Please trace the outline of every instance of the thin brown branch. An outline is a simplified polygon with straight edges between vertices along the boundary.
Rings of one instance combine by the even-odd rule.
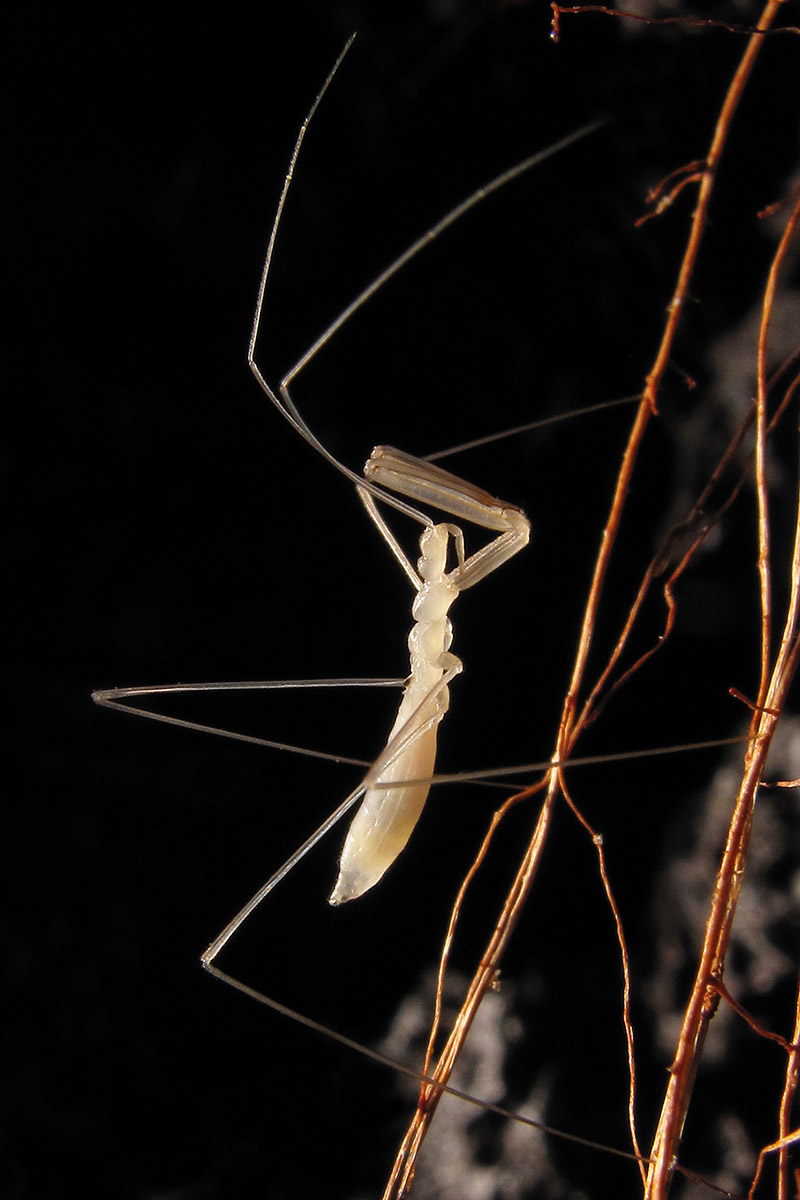
[[[705,523],[663,585],[663,593],[667,611],[664,627],[656,642],[642,654],[609,686],[609,681],[623,653],[650,588],[668,560],[677,541],[703,515],[705,504],[716,481],[740,444],[745,425],[744,421],[726,450],[711,479],[686,519],[668,534],[646,571],[611,656],[587,698],[576,726],[576,731],[591,724],[609,701],[665,644],[673,629],[676,612],[675,585],[712,529],[734,502],[744,482],[744,472],[724,501]]]
[[[720,978],[712,982],[716,991],[736,1015],[740,1017],[758,1036],[766,1040],[773,1041],[789,1054],[797,1049],[781,1035],[768,1029],[759,1022],[733,997]]]
[[[749,461],[726,497],[710,515],[706,511],[710,499],[739,450],[756,417],[756,405],[752,406],[741,422],[689,513],[666,534],[659,549],[646,570],[609,660],[587,698],[575,727],[576,731],[593,723],[608,702],[665,644],[673,629],[676,612],[675,585],[710,532],[722,519],[736,500],[749,474]],[[702,517],[705,523],[662,587],[667,613],[664,627],[656,642],[613,682],[609,682],[626,646],[644,602],[655,579],[665,571],[679,542]],[[771,435],[777,427],[800,381],[799,375],[791,383],[769,423],[767,431]],[[768,394],[800,351],[791,354],[774,372],[767,385]],[[730,694],[744,701],[753,710],[756,706],[734,688],[729,688]]]
[[[708,535],[735,502],[749,474],[749,461],[726,497],[711,514],[706,513],[709,501],[741,447],[756,418],[755,403],[744,417],[687,516],[669,531],[645,572],[612,653],[587,698],[575,727],[575,733],[593,723],[611,698],[665,643],[673,628],[675,615],[674,586]],[[642,654],[613,684],[608,683],[621,657],[652,584],[666,569],[678,544],[700,519],[704,519],[703,527],[685,552],[662,587],[668,614],[664,627],[655,644]],[[772,433],[777,427],[800,380],[795,378],[769,423],[768,433]],[[768,382],[767,391],[771,390],[799,352],[794,352],[773,374]]]
[[[675,169],[662,178],[660,182],[649,190],[646,198],[648,203],[652,204],[659,200],[668,184],[679,177],[690,177],[696,180],[706,164],[703,160],[696,160]]]
[[[686,186],[700,181],[702,177],[702,171],[706,164],[701,161],[695,161],[671,172],[654,188],[649,191],[647,197],[647,203],[653,206],[651,211],[640,216],[634,223],[636,228],[640,228],[643,224],[666,211]],[[664,190],[667,183],[679,176],[679,180],[664,195]]]
[[[489,827],[479,848],[478,852],[459,889],[452,909],[438,967],[434,1017],[432,1023],[422,1073],[428,1076],[440,1024],[443,1001],[446,970],[456,929],[467,892],[485,858],[496,831],[506,814],[522,800],[527,798],[546,784],[546,778],[537,787],[526,789],[508,799],[492,816]]]
[[[659,346],[625,446],[590,585],[568,689],[564,699],[552,763],[568,762],[590,710],[585,707],[576,723],[579,697],[583,688],[596,620],[639,452],[651,418],[657,414],[657,400],[672,351],[706,225],[718,167],[734,115],[763,40],[784,0],[769,0],[755,30],[749,30],[749,42],[727,92],[699,178],[698,198]],[[401,1146],[385,1197],[405,1196],[414,1174],[416,1157],[438,1103],[482,999],[494,983],[504,951],[518,919],[538,869],[563,781],[560,768],[549,772],[546,794],[537,817],[534,833],[520,863],[494,929],[439,1058],[421,1092],[417,1110]],[[756,787],[761,774],[775,718],[762,712],[752,732],[755,740],[747,749],[744,777],[721,872],[727,888],[712,912],[713,927],[702,966],[704,981],[718,978],[721,972],[720,948],[726,944],[740,879]],[[679,1081],[678,1099],[668,1093],[647,1181],[648,1196],[664,1197],[676,1166],[677,1150],[694,1072],[697,1046],[683,1046],[676,1058],[670,1088]],[[719,995],[707,984],[694,996],[693,1027],[704,1028]],[[781,674],[784,690],[795,667],[800,649],[795,638],[794,653],[785,654]],[[463,888],[456,903],[443,955],[445,963],[463,895]],[[559,13],[568,10],[554,4],[554,32],[557,36]],[[775,689],[775,709],[781,708],[785,692]],[[626,1029],[629,1025],[627,992],[624,1000]],[[439,1000],[431,1047],[438,1027]]]
[[[677,25],[698,28],[717,28],[736,34],[749,36],[755,34],[762,37],[786,32],[800,35],[800,27],[784,26],[774,29],[756,29],[748,25],[712,19],[676,16],[670,17],[648,17],[643,15],[598,4],[565,6],[554,3],[550,5],[553,11],[551,38],[558,42],[560,35],[560,15],[568,14],[600,13],[604,15],[635,21],[649,25]]]
[[[800,982],[799,980],[796,998],[795,1017],[791,1050],[787,1059],[784,1082],[779,1109],[779,1140],[784,1143],[779,1149],[778,1184],[778,1200],[789,1200],[789,1183],[788,1172],[789,1164],[786,1140],[789,1136],[789,1121],[793,1104],[797,1091],[800,1072]]]
[[[777,1151],[784,1155],[788,1150],[789,1146],[800,1140],[800,1127],[770,1144],[763,1147],[759,1154],[757,1165],[753,1180],[748,1193],[748,1200],[753,1200],[767,1154]],[[779,1192],[779,1200],[784,1199]]]
[[[668,307],[668,317],[653,367],[647,377],[645,391],[624,454],[593,577],[583,622],[578,650],[569,689],[563,711],[559,739],[559,758],[565,758],[566,744],[572,745],[570,739],[577,697],[584,674],[602,590],[613,546],[616,539],[636,457],[650,416],[657,412],[657,397],[674,341],[680,316],[687,296],[706,222],[717,169],[735,111],[762,44],[760,38],[753,36],[736,71],[724,101],[701,176],[697,203],[675,289]],[[783,0],[770,0],[757,26],[765,29],[773,20]]]
[[[745,756],[744,771],[719,870],[699,963],[670,1072],[670,1078],[651,1155],[654,1163],[648,1175],[648,1200],[659,1200],[667,1194],[706,1030],[716,1007],[717,985],[722,973],[743,875],[758,784],[765,765],[768,750],[800,658],[800,498],[798,494],[789,604],[779,650],[773,669],[759,690],[759,702],[751,723],[751,738]],[[762,326],[765,337],[774,297],[774,282],[800,215],[799,201],[773,259],[763,305]],[[765,409],[765,388],[760,384],[760,403]],[[763,495],[758,499],[761,511],[766,509]],[[766,429],[766,413],[759,418]]]
[[[591,837],[598,859],[599,871],[607,902],[612,914],[620,955],[623,979],[623,1003],[622,1010],[629,1078],[628,1117],[632,1145],[638,1160],[642,1183],[646,1184],[647,1173],[636,1130],[636,1074],[633,1027],[631,1017],[631,993],[630,960],[620,912],[614,896],[607,868],[602,836],[594,830],[572,799],[562,775],[561,784],[562,792],[567,803],[578,820]]]
[[[490,939],[432,1075],[436,1083],[424,1086],[418,1106],[400,1149],[383,1199],[405,1196],[412,1181],[418,1152],[442,1094],[440,1084],[447,1082],[483,998],[494,982],[505,948],[520,915],[540,862],[552,818],[557,792],[557,771],[550,774],[548,790],[538,817],[534,834],[522,860],[494,931]]]
[[[800,194],[797,199],[772,262],[765,291],[758,340],[756,444],[755,464],[759,527],[759,552],[758,563],[761,598],[762,624],[761,649],[761,674],[757,704],[763,704],[768,682],[771,632],[771,590],[769,564],[769,546],[770,542],[768,496],[766,478],[767,402],[766,360],[767,352],[767,337],[777,286],[777,279],[800,219]]]

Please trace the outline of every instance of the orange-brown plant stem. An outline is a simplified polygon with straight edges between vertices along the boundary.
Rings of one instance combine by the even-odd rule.
[[[498,921],[431,1077],[438,1083],[446,1083],[482,1000],[494,982],[505,948],[520,914],[540,861],[547,835],[558,790],[557,771],[550,774],[548,790],[537,821],[533,836],[518,870]],[[434,1084],[425,1084],[422,1089],[417,1109],[396,1158],[393,1170],[384,1193],[384,1200],[405,1195],[413,1177],[418,1152],[443,1092]]]
[[[767,424],[764,345],[775,292],[777,274],[800,219],[800,204],[798,200],[773,260],[764,299],[759,346],[759,380],[757,406],[756,484],[759,508],[759,569],[762,604],[762,664],[758,704],[752,720],[744,771],[718,872],[697,973],[685,1013],[652,1150],[646,1200],[661,1200],[667,1196],[706,1031],[718,1004],[719,990],[714,983],[721,978],[739,894],[758,787],[772,737],[800,658],[798,623],[800,616],[800,496],[798,502],[789,605],[778,656],[771,674],[769,668],[770,602],[766,483],[763,465]],[[767,5],[773,16],[777,4]]]
[[[668,317],[653,367],[648,374],[642,400],[624,455],[589,594],[573,673],[562,716],[562,723],[570,733],[578,693],[583,679],[593,629],[610,555],[616,536],[635,461],[650,415],[656,411],[657,396],[669,359],[682,310],[689,293],[689,287],[705,226],[717,169],[735,111],[764,39],[758,33],[753,33],[726,95],[701,175],[697,204],[674,292],[668,307]],[[769,0],[756,29],[764,31],[772,23],[784,0]],[[591,714],[585,707],[574,731],[576,736]]]
[[[755,1174],[747,1195],[747,1200],[754,1200],[755,1195],[767,1155],[776,1151],[787,1154],[790,1146],[800,1141],[800,1127],[774,1142],[763,1147],[759,1154]],[[794,1171],[796,1189],[794,1195],[794,1200],[800,1193],[800,1167]]]
[[[611,698],[651,657],[663,647],[673,628],[676,611],[674,593],[676,584],[710,531],[733,505],[750,474],[749,461],[744,467],[727,495],[712,513],[706,514],[708,502],[742,444],[747,433],[757,418],[756,406],[745,415],[688,515],[667,533],[644,575],[612,654],[585,701],[579,724],[582,728],[594,721]],[[654,580],[664,572],[681,540],[697,523],[703,517],[702,526],[671,572],[663,586],[663,593],[667,611],[665,625],[656,642],[645,651],[615,680],[610,681]],[[800,382],[800,374],[790,384],[769,423],[767,432],[771,433],[777,426]],[[785,362],[773,374],[767,388],[767,393],[784,372]],[[730,689],[752,708],[758,707]]]
[[[800,1069],[800,981],[799,979],[796,1000],[795,1019],[793,1033],[793,1045],[787,1060],[783,1090],[779,1110],[779,1139],[785,1139],[789,1136],[791,1108],[797,1092]],[[778,1200],[789,1200],[789,1181],[788,1172],[789,1168],[788,1147],[784,1145],[779,1149],[778,1178]]]
[[[707,217],[717,167],[737,105],[763,39],[759,32],[752,36],[726,96],[700,180],[698,201],[662,338],[625,449],[590,588],[569,688],[563,704],[553,762],[559,764],[568,760],[581,729],[591,714],[585,707],[576,725],[575,716],[578,698],[585,675],[595,621],[637,456],[651,416],[657,412],[656,400],[686,298]],[[561,784],[560,765],[550,771],[547,790],[530,843],[521,862],[491,938],[472,981],[453,1028],[431,1077],[437,1082],[423,1086],[418,1107],[401,1146],[383,1199],[405,1195],[413,1177],[416,1158],[442,1092],[435,1084],[446,1083],[481,1002],[494,981],[506,945],[522,909],[538,869]],[[769,0],[756,29],[762,31],[770,25],[784,0]]]
[[[685,16],[656,16],[652,17],[600,4],[587,4],[568,6],[552,3],[552,39],[558,41],[560,37],[560,18],[562,14],[579,15],[590,13],[598,13],[608,16],[638,22],[649,25],[675,25],[699,28],[719,28],[735,34],[752,34],[752,26],[715,19],[699,18],[692,18]],[[774,32],[800,32],[796,27],[784,27]]]
[[[488,829],[475,858],[459,888],[452,910],[440,957],[437,980],[435,1009],[422,1071],[425,1076],[429,1076],[440,1023],[446,971],[456,927],[466,893],[485,859],[496,830],[510,809],[529,796],[531,788],[526,791],[510,797],[493,815]],[[541,782],[541,789],[546,785],[546,779]]]
[[[718,874],[699,965],[670,1072],[670,1079],[651,1153],[651,1166],[648,1178],[647,1200],[660,1200],[667,1195],[702,1046],[710,1019],[716,1010],[719,993],[714,981],[721,977],[744,869],[756,793],[778,718],[800,658],[800,643],[797,632],[797,610],[800,593],[800,555],[798,551],[793,576],[794,601],[781,652],[768,688],[768,708],[757,713],[745,760],[745,769]],[[800,544],[800,528],[798,524],[798,548]]]
[[[622,1016],[625,1035],[629,1077],[628,1118],[632,1145],[636,1156],[643,1184],[646,1183],[646,1162],[641,1153],[636,1126],[636,1070],[634,1050],[634,1032],[631,1017],[631,988],[630,959],[619,908],[614,896],[607,867],[602,837],[589,823],[572,798],[562,777],[562,789],[565,800],[578,820],[591,837],[598,860],[599,873],[609,908],[613,917],[620,954],[623,984]]]

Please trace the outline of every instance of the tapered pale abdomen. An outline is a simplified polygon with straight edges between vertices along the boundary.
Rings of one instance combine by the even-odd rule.
[[[405,846],[420,816],[430,789],[429,783],[415,786],[368,790],[348,831],[340,859],[338,880],[330,897],[330,904],[337,905],[359,897],[377,883]],[[438,721],[402,751],[396,760],[381,773],[381,781],[429,778],[434,772]]]

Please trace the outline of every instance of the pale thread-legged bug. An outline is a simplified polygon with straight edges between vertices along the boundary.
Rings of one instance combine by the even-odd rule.
[[[452,635],[447,612],[460,591],[474,586],[527,545],[531,526],[521,510],[427,461],[387,446],[376,446],[365,465],[363,480],[336,459],[306,425],[290,395],[290,385],[352,315],[428,244],[494,192],[600,126],[598,122],[587,125],[499,175],[454,208],[403,253],[345,308],[281,381],[276,393],[262,374],[255,357],[265,290],[280,222],[306,130],[352,42],[351,38],[335,63],[301,127],[290,162],[273,225],[263,271],[247,360],[263,391],[298,433],[355,485],[366,510],[417,592],[412,612],[416,623],[409,636],[411,671],[388,744],[360,785],[243,909],[203,956],[204,965],[210,968],[219,950],[257,904],[358,800],[363,800],[343,847],[338,879],[329,901],[335,905],[357,897],[376,884],[406,844],[428,795],[435,759],[437,727],[448,708],[448,685],[463,667],[449,649]],[[204,729],[195,723],[133,708],[126,700],[155,694],[229,689],[331,686],[393,685],[399,681],[379,679],[176,685],[98,690],[93,694],[96,702],[172,724]],[[419,563],[416,570],[378,510],[377,500],[423,524]],[[398,497],[402,495],[498,534],[492,541],[467,557],[462,530],[453,523],[435,524],[428,515]],[[457,564],[447,571],[449,543],[453,542]]]
[[[347,476],[355,479],[345,467],[334,461],[319,444],[304,424],[289,398],[289,385],[302,369],[353,312],[359,307],[397,270],[429,240],[490,191],[506,182],[521,170],[533,165],[530,161],[502,177],[487,189],[483,190],[450,214],[440,225],[436,227],[399,260],[358,298],[311,348],[284,380],[280,390],[281,404],[270,391],[261,377],[253,357],[256,329],[251,347],[251,363],[265,390],[301,434],[334,465]],[[242,990],[283,1011],[280,1005],[260,994],[253,993],[249,988],[228,976],[216,967],[214,960],[228,939],[260,900],[287,874],[305,853],[331,826],[334,822],[344,815],[345,807],[349,808],[361,798],[367,786],[366,780],[344,803],[333,816],[289,861],[268,883],[211,946],[204,957],[204,962],[216,975]],[[436,729],[430,712],[424,709],[422,713],[412,714],[412,726],[404,733],[401,729],[399,741],[394,744],[390,743],[379,762],[377,769],[378,775],[390,768],[395,760],[394,755],[402,755],[404,751],[413,749],[415,742],[424,740],[426,734]],[[101,694],[97,697],[103,702],[121,701],[128,697],[155,691],[159,689],[121,689]],[[387,494],[381,494],[379,498],[407,513],[409,508]],[[429,480],[424,467],[419,467],[414,470],[420,472],[418,478],[423,480],[422,487],[427,489]],[[434,704],[437,697],[442,692],[437,692],[435,697],[431,692],[422,703]],[[447,681],[443,682],[449,668],[445,667],[445,673],[438,682],[443,690],[447,685]],[[274,235],[277,225],[276,221],[267,262],[268,269],[274,241]],[[361,481],[357,481],[359,486],[369,495],[372,490]],[[374,772],[366,778],[372,783],[381,782],[376,776]],[[296,154],[294,155],[287,179],[287,188],[291,177]],[[285,194],[284,190],[278,215],[282,210]],[[162,689],[166,690],[189,690],[187,689]],[[463,487],[459,486],[459,490],[464,491]],[[383,782],[388,782],[384,777]]]
[[[448,684],[463,669],[460,661],[449,651],[453,635],[448,613],[459,592],[473,586],[528,544],[529,524],[522,511],[501,502],[447,472],[388,447],[376,447],[363,469],[366,478],[420,502],[428,501],[460,518],[499,532],[495,540],[465,559],[463,531],[453,524],[426,525],[420,540],[420,557],[416,572],[378,511],[373,496],[361,486],[358,493],[372,519],[389,544],[417,592],[412,611],[416,623],[409,636],[411,674],[386,749],[364,781],[365,795],[347,833],[340,861],[339,876],[329,901],[335,905],[358,897],[375,885],[405,846],[426,801],[429,787],[425,782],[386,789],[386,783],[402,784],[403,780],[428,779],[434,772],[437,728],[449,705]],[[450,538],[456,547],[458,564],[450,573],[446,569]]]
[[[425,461],[386,447],[379,447],[370,455],[363,480],[334,458],[306,425],[290,395],[290,385],[344,323],[408,262],[462,216],[500,188],[598,127],[593,123],[521,162],[472,194],[417,240],[358,296],[321,335],[273,391],[261,373],[255,358],[264,294],[278,230],[301,145],[310,122],[351,43],[347,44],[318,94],[298,136],[275,217],[262,276],[248,358],[262,389],[292,426],[323,457],[354,484],[367,511],[416,590],[411,676],[386,747],[357,788],[245,905],[203,955],[203,964],[216,976],[274,1008],[384,1063],[386,1058],[254,991],[220,970],[215,961],[223,947],[252,911],[358,801],[363,801],[345,841],[338,879],[330,900],[335,904],[357,897],[375,884],[405,844],[428,793],[434,764],[437,727],[447,709],[447,688],[462,666],[450,650],[448,609],[459,592],[478,583],[528,544],[529,524],[520,509],[499,501],[480,488]],[[136,708],[127,701],[160,694],[231,689],[397,685],[401,680],[292,681],[252,684],[202,684],[107,689],[94,693],[95,702],[179,726],[203,730],[200,724]],[[419,570],[413,567],[378,510],[377,500],[423,524]],[[435,525],[432,519],[398,496],[431,505],[460,520],[467,520],[496,534],[490,543],[467,557],[461,528],[451,523]],[[213,731],[239,740],[277,746],[283,744],[220,730]],[[456,564],[448,572],[445,568],[450,542],[455,548]],[[383,811],[384,819],[375,826],[370,816],[373,807]],[[391,1065],[416,1077],[420,1073],[401,1064]],[[421,780],[405,788],[403,779]]]

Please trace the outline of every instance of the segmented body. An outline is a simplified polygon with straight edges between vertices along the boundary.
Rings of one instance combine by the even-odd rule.
[[[409,634],[410,674],[387,744],[409,727],[409,732],[416,731],[407,744],[400,743],[399,751],[371,782],[347,834],[340,860],[338,878],[329,902],[336,905],[359,896],[376,884],[405,846],[424,807],[430,785],[425,783],[387,789],[373,786],[378,783],[429,778],[434,770],[438,724],[450,705],[448,687],[435,691],[446,671],[461,665],[449,652],[453,630],[447,613],[459,593],[459,587],[447,577],[446,564],[451,527],[443,523],[425,528],[420,539],[420,557],[417,567],[421,583],[411,610],[415,623]]]

